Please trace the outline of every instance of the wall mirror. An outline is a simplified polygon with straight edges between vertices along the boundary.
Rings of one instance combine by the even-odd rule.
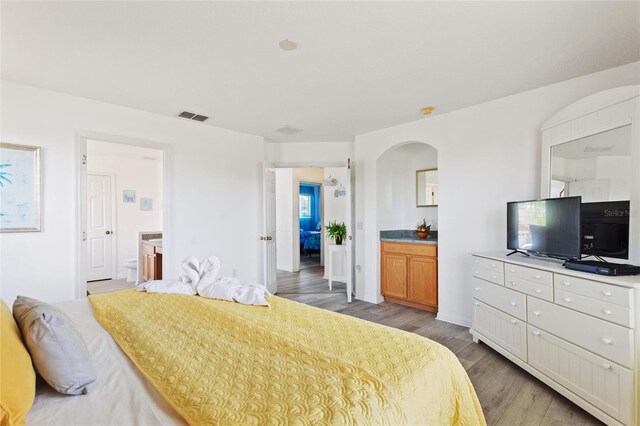
[[[421,207],[438,206],[438,168],[431,169],[417,170],[416,173],[416,206]]]
[[[551,165],[550,198],[576,196],[582,196],[582,202],[592,202],[622,200],[630,200],[631,190],[632,161],[631,152],[631,124],[557,145],[551,147]]]

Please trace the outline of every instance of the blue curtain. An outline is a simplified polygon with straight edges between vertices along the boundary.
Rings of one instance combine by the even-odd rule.
[[[300,218],[300,229],[306,231],[315,231],[319,222],[321,217],[320,194],[320,190],[321,186],[318,184],[301,183],[299,191],[301,196],[304,195],[308,195],[311,201],[310,210],[310,218]]]

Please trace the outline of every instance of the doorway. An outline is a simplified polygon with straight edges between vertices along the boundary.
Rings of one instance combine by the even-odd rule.
[[[82,144],[85,149],[84,170],[85,185],[80,185],[79,203],[84,204],[82,242],[81,271],[84,271],[85,294],[95,294],[135,287],[142,279],[142,265],[139,259],[150,249],[159,252],[155,259],[162,259],[164,208],[165,153],[163,149],[145,146],[124,141],[113,142],[104,138],[86,138]],[[162,264],[157,264],[156,268],[162,271]]]
[[[280,294],[309,294],[335,292],[347,292],[347,249],[340,252],[333,251],[332,264],[332,290],[329,289],[329,272],[325,265],[330,246],[336,243],[326,237],[325,226],[330,222],[344,222],[351,233],[350,207],[350,198],[344,186],[350,187],[350,168],[343,167],[306,167],[302,168],[278,167],[274,168],[275,196],[275,229],[273,233],[275,242],[276,285],[271,284]]]

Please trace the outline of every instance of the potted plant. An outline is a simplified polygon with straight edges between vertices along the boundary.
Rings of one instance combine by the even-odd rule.
[[[422,222],[418,223],[414,232],[417,234],[420,239],[426,239],[430,231],[431,225],[431,223],[427,224],[426,217]]]
[[[328,237],[335,240],[336,245],[341,245],[344,238],[346,238],[346,224],[343,222],[330,221],[326,228],[326,232]]]

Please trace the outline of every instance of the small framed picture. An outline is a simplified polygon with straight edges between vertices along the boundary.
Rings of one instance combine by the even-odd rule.
[[[134,190],[123,190],[123,203],[135,203],[136,201],[136,191]]]
[[[152,198],[140,198],[140,210],[145,211],[151,211],[152,209]]]
[[[40,203],[40,147],[20,145],[5,143],[0,143],[0,232],[36,232],[40,231],[41,208]]]

